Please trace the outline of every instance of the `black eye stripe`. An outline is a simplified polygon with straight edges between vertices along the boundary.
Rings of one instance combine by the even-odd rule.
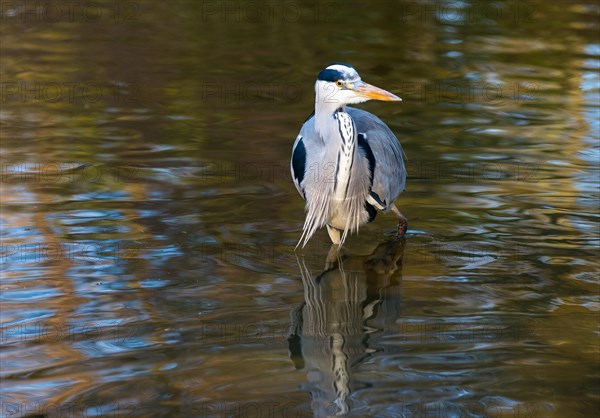
[[[319,74],[317,79],[323,81],[335,82],[335,81],[339,80],[344,79],[344,74],[340,71],[332,69],[323,69]]]

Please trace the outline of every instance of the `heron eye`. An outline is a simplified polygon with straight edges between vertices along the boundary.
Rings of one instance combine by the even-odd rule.
[[[339,80],[337,81],[336,82],[336,86],[341,87],[344,85],[343,81]]]

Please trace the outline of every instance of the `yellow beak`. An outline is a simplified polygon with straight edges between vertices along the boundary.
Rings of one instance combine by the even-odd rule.
[[[355,86],[354,91],[358,93],[359,95],[368,99],[386,101],[402,101],[402,99],[395,95],[387,91],[377,87],[361,81],[360,83]]]

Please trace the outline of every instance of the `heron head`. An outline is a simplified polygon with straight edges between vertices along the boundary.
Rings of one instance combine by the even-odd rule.
[[[339,108],[346,105],[359,103],[371,100],[394,101],[402,101],[399,97],[387,91],[362,81],[358,73],[352,66],[341,63],[332,63],[320,72],[315,83],[316,103],[326,107]]]

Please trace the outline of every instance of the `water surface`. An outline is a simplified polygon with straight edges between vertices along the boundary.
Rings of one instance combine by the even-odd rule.
[[[133,1],[124,3],[78,3],[70,13],[62,3],[11,2],[2,5],[1,55],[2,215],[2,416],[263,417],[329,416],[382,417],[590,416],[600,408],[598,377],[598,132],[600,56],[598,6],[595,2],[442,2],[246,3]],[[303,222],[303,203],[289,177],[289,155],[300,125],[313,108],[313,80],[324,65],[333,60],[353,64],[365,80],[402,96],[402,104],[368,103],[360,106],[380,116],[398,136],[408,157],[408,184],[397,204],[410,221],[406,241],[393,242],[394,216],[383,215],[349,239],[339,259],[328,259],[329,239],[321,230],[301,252],[293,253]]]

